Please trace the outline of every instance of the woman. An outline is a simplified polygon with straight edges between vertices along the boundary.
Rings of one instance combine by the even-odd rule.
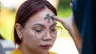
[[[45,0],[28,0],[26,1],[22,4],[21,5],[17,11],[15,24],[14,27],[15,25],[14,30],[14,35],[15,43],[19,45],[19,48],[12,52],[12,54],[45,54],[49,53],[50,54],[55,54],[52,52],[48,52],[49,50],[53,45],[55,41],[56,37],[56,32],[55,28],[56,24],[56,21],[50,18],[51,17],[54,15],[57,15],[56,9],[47,1]]]
[[[56,20],[59,21],[58,19],[60,19],[56,17],[57,13],[55,8],[46,0],[28,0],[23,3],[21,5],[17,11],[16,15],[16,19],[14,27],[14,37],[15,43],[19,46],[18,49],[17,49],[10,54],[57,54],[53,52],[49,52],[49,50],[53,45],[55,41],[57,36],[56,25]],[[62,24],[64,23],[60,21]]]

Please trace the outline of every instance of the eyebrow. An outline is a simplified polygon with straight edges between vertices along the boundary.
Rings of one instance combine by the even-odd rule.
[[[46,28],[45,25],[38,23],[37,23],[33,25],[38,25]],[[50,28],[53,26],[54,26],[58,23],[55,23],[51,25]]]

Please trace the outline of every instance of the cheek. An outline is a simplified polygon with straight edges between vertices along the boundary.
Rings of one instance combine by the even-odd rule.
[[[26,31],[28,32],[24,32],[23,43],[27,45],[32,46],[39,45],[39,39],[38,41],[35,37],[35,33],[31,31]]]
[[[51,42],[53,45],[55,43],[56,39],[57,38],[53,38]]]
[[[53,37],[53,42],[57,41],[56,40],[56,36],[54,39]]]

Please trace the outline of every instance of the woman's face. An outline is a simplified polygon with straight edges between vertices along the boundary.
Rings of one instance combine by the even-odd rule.
[[[56,39],[56,34],[57,36],[56,29],[56,21],[52,19],[52,17],[54,14],[50,9],[46,8],[44,9],[33,16],[31,17],[30,18],[25,24],[24,28],[22,28],[22,43],[25,48],[32,51],[33,52],[37,52],[35,53],[39,52],[40,54],[40,52],[44,53],[48,52],[48,51],[53,45]]]

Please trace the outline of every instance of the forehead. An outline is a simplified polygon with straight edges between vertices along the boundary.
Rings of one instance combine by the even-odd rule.
[[[50,23],[48,23],[48,19],[44,20],[44,18],[48,16],[48,14],[51,16],[55,15],[54,14],[50,9],[46,8],[42,10],[34,15],[35,16],[30,17],[30,19],[25,23],[27,24],[31,24],[32,25],[38,23],[47,25],[50,24],[48,25],[53,24],[53,20],[51,19],[50,18]]]

